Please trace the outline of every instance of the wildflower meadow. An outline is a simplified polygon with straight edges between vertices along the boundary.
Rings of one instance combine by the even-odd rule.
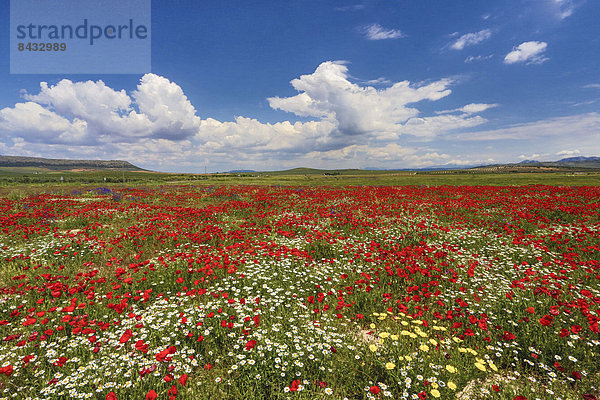
[[[44,193],[0,198],[0,399],[282,399],[599,399],[600,391],[600,187],[514,186],[384,186],[311,187],[230,185],[213,187],[188,184],[129,188],[83,188],[67,193]]]

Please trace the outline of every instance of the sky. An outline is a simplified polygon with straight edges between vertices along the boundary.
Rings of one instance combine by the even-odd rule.
[[[395,0],[357,2],[304,0],[276,1],[151,1],[151,72],[136,74],[10,74],[9,49],[9,1],[0,1],[0,154],[77,159],[121,159],[151,170],[167,172],[213,172],[244,169],[262,171],[302,167],[325,168],[418,168],[446,165],[475,165],[600,155],[600,6],[596,0],[417,1]]]

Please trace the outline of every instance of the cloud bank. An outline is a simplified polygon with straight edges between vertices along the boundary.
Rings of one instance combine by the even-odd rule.
[[[350,76],[347,62],[328,61],[320,64],[312,73],[301,76],[289,82],[298,94],[287,97],[274,96],[267,99],[270,108],[290,114],[293,118],[274,123],[265,123],[255,118],[240,115],[229,121],[222,121],[209,117],[202,119],[179,85],[164,77],[152,74],[142,76],[136,88],[130,92],[109,87],[102,80],[77,82],[64,79],[53,86],[41,81],[39,93],[23,95],[23,101],[0,110],[0,153],[6,154],[76,158],[126,159],[152,169],[170,171],[200,171],[207,159],[213,171],[242,168],[261,169],[276,169],[305,165],[333,168],[374,166],[393,167],[414,167],[452,163],[469,163],[470,158],[448,153],[446,145],[440,146],[440,140],[471,141],[506,139],[521,140],[522,132],[533,135],[537,132],[561,132],[574,126],[596,132],[600,116],[588,113],[584,121],[555,119],[532,126],[526,124],[501,130],[472,132],[488,121],[481,114],[499,105],[476,102],[465,102],[452,109],[425,112],[440,101],[448,102],[456,82],[449,78],[417,83],[407,81],[391,82],[385,79],[358,81]]]

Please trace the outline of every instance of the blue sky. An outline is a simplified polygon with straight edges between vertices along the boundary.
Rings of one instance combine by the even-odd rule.
[[[69,158],[125,159],[143,167],[161,171],[199,172],[238,169],[269,170],[304,166],[327,168],[416,168],[449,164],[466,165],[521,161],[525,159],[554,160],[566,157],[600,155],[600,6],[593,0],[479,1],[280,1],[152,1],[152,66],[150,74],[27,75],[9,74],[9,2],[0,5],[3,22],[0,36],[0,106],[0,154]]]

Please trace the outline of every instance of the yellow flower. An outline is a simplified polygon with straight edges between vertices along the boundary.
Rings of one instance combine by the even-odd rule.
[[[376,327],[376,325],[372,323],[371,322],[370,327],[371,329],[375,329]]]
[[[386,338],[390,336],[391,335],[387,332],[384,332],[380,333],[379,337],[382,338]]]
[[[425,351],[425,352],[429,351],[429,346],[428,346],[424,344],[422,344],[422,346],[421,344],[419,348],[421,351]]]
[[[380,343],[378,344],[383,344],[384,343],[384,339],[380,338],[378,342]]]
[[[430,392],[433,397],[438,398],[440,397],[440,392],[436,389],[432,389],[434,390],[430,390],[432,391]]]
[[[389,363],[386,363],[385,368],[389,370],[393,369],[395,368],[395,364],[391,362],[387,362]]]
[[[399,338],[399,336],[397,335],[391,335],[391,339],[395,341],[397,341]]]
[[[476,356],[478,354],[477,351],[474,350],[470,348],[465,349],[473,355]]]
[[[433,346],[437,346],[438,342],[434,339],[430,339],[429,341]]]
[[[406,330],[402,330],[401,333],[401,335],[406,336],[410,336],[412,333]]]
[[[477,362],[476,364],[475,362],[475,365],[478,369],[482,371],[486,371],[486,369],[485,365],[482,364]]]
[[[447,383],[447,385],[450,389],[454,390],[458,389],[457,388],[456,384],[451,381]]]
[[[488,363],[491,369],[496,372],[498,371],[498,369],[495,365],[491,360],[488,360]]]
[[[376,345],[372,344],[368,346],[370,347],[369,348],[372,352],[376,352],[378,348],[377,347]]]
[[[439,386],[436,382],[432,382],[431,385],[433,389],[437,389]]]
[[[421,324],[423,324],[422,320],[412,320],[411,322],[415,324],[423,325]]]
[[[407,362],[413,361],[412,360],[412,358],[410,356],[406,356],[404,357]]]
[[[462,347],[460,347],[458,348],[459,352],[464,353],[468,352],[467,351],[467,349]]]
[[[453,337],[453,340],[457,343],[459,343],[463,341],[462,339],[461,341],[461,339],[457,337]]]
[[[398,359],[401,361],[405,360],[404,359],[404,357],[402,356],[398,356]]]
[[[404,327],[405,326],[409,325],[409,323],[405,321],[401,321],[401,323]]]
[[[410,333],[409,336],[414,339],[415,338],[417,338],[417,335],[413,333]]]
[[[456,373],[457,371],[457,370],[454,366],[450,365],[446,365],[446,370],[451,373]]]

